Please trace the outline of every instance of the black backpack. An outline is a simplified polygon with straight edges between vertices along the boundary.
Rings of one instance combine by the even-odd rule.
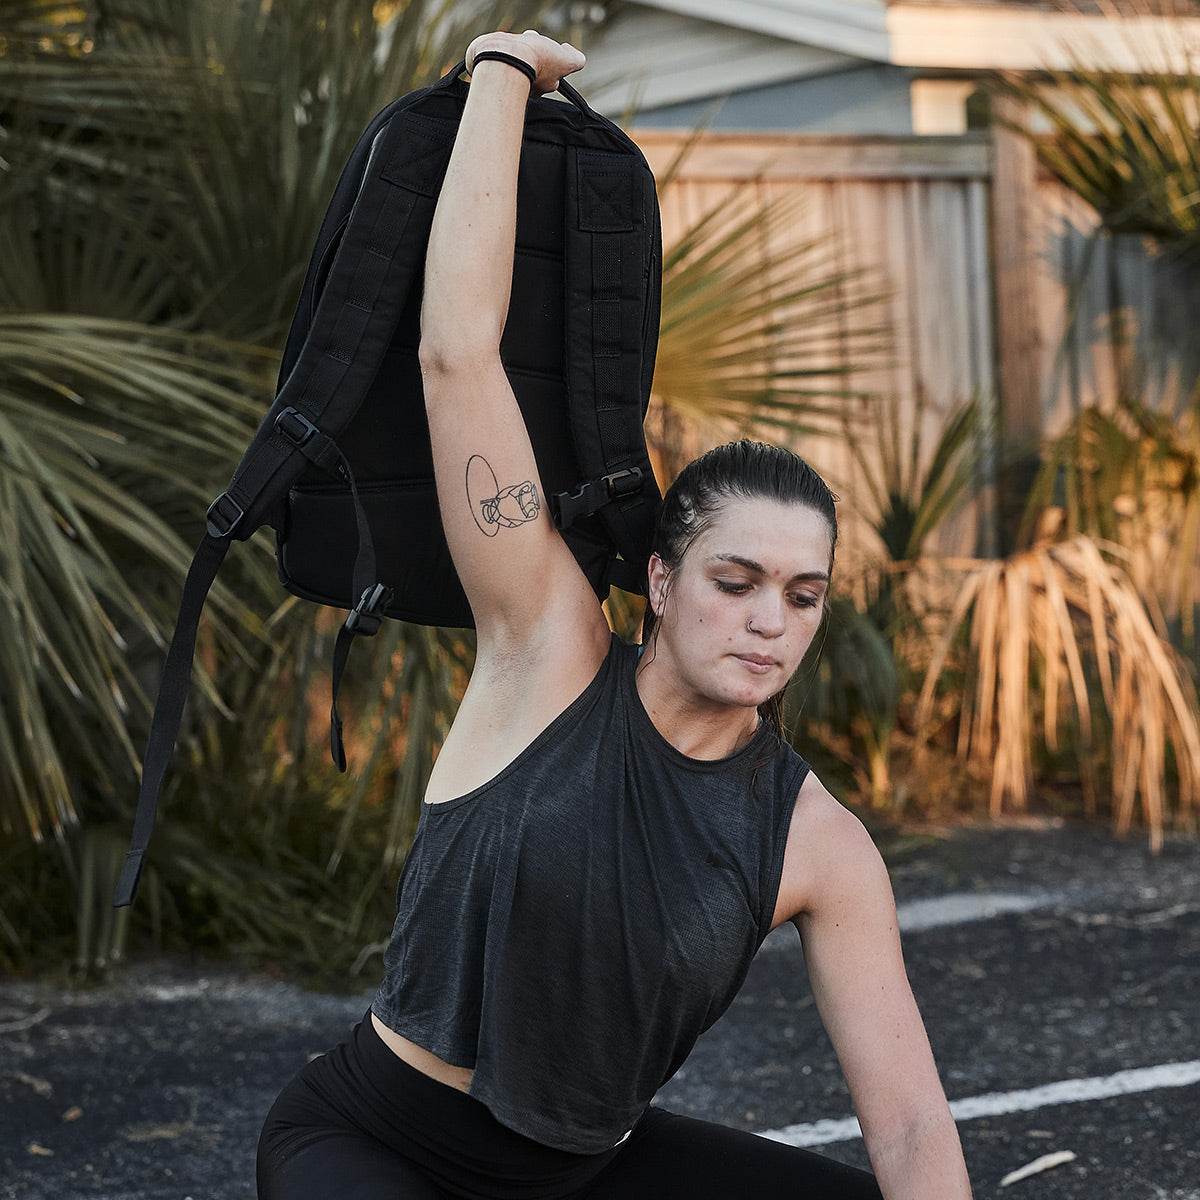
[[[335,697],[352,639],[376,632],[385,616],[431,625],[467,627],[472,618],[441,529],[417,354],[422,270],[433,212],[468,91],[461,64],[438,83],[392,102],[369,124],[344,169],[318,236],[284,352],[277,395],[225,490],[208,510],[207,528],[188,573],[153,715],[132,839],[114,901],[120,907],[134,899],[188,688],[197,627],[205,599],[232,540],[246,540],[265,523],[274,527],[280,580],[293,594],[349,610],[334,650],[331,745],[339,769],[346,769]],[[654,176],[633,142],[563,82],[560,99],[530,99],[520,164],[514,284],[500,352],[528,429],[552,516],[600,599],[612,584],[641,593],[659,495],[646,451],[643,426],[657,347],[661,277],[661,237]]]

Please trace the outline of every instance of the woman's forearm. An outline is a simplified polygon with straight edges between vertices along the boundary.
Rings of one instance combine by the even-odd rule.
[[[428,367],[444,367],[453,359],[472,359],[497,352],[510,296],[515,231],[517,176],[529,79],[518,70],[502,62],[484,61],[476,68],[434,217],[428,249],[422,315],[422,362]]]

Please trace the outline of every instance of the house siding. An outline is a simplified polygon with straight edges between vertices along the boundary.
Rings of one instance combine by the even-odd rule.
[[[693,128],[702,124],[712,130],[758,132],[781,131],[828,134],[906,135],[913,132],[911,88],[915,73],[908,69],[881,65],[868,65],[740,91],[730,96],[711,95],[692,102],[638,110],[637,124],[647,128]]]

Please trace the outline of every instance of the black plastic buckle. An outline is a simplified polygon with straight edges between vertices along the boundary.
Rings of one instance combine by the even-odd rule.
[[[551,508],[556,527],[560,529],[569,528],[578,518],[596,513],[606,502],[632,495],[641,490],[643,483],[643,471],[638,467],[630,467],[581,484],[574,493],[562,492],[551,495]]]
[[[281,411],[274,423],[276,431],[280,433],[298,448],[303,448],[319,431],[316,426],[293,407],[288,407]]]
[[[380,582],[364,590],[357,604],[348,614],[344,624],[345,629],[357,636],[373,636],[379,629],[387,607],[391,604],[393,597],[393,589]]]
[[[217,538],[225,538],[231,534],[245,514],[243,508],[231,498],[228,492],[224,492],[213,501],[207,512],[207,530],[210,535]]]

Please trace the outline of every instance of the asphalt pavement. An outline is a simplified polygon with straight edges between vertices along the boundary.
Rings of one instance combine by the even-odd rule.
[[[1200,839],[1175,836],[1156,857],[1137,836],[1122,841],[1093,826],[962,829],[946,836],[916,838],[894,858],[893,871],[909,972],[958,1123],[977,1199],[1200,1200]],[[102,986],[73,990],[42,982],[0,981],[0,1200],[252,1200],[254,1147],[262,1117],[282,1084],[310,1057],[342,1038],[367,1007],[372,988],[337,997],[224,967],[171,960],[127,963]],[[866,1165],[844,1084],[812,1003],[797,939],[789,929],[767,940],[738,999],[659,1096],[665,1106],[800,1144]]]

